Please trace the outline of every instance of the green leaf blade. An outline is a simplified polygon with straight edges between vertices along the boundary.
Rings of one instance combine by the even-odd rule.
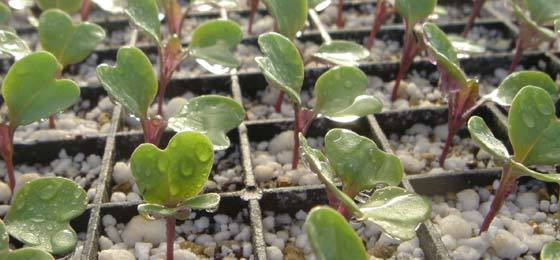
[[[345,66],[356,66],[360,60],[367,59],[370,55],[369,50],[358,44],[350,41],[335,40],[324,44],[320,46],[316,53],[313,54],[314,57],[336,65]]]
[[[336,211],[328,207],[316,207],[310,211],[304,226],[311,245],[316,257],[321,260],[342,259],[347,259],[364,260],[369,259],[362,241],[355,232],[350,224]]]
[[[275,19],[278,28],[278,32],[286,37],[291,40],[294,40],[298,31],[300,31],[304,27],[307,20],[308,6],[307,0],[263,0],[264,4],[266,5],[269,12]]]
[[[71,64],[75,64],[80,62],[90,55],[98,44],[102,42],[105,37],[105,33],[104,29],[97,25],[92,23],[86,22],[74,25],[70,16],[60,10],[55,9],[46,11],[42,13],[39,22],[39,39],[44,50],[48,51],[54,55],[64,67]]]
[[[129,16],[132,23],[143,31],[159,45],[161,45],[161,26],[159,18],[159,13],[158,6],[156,0],[136,0],[132,1],[128,1],[128,5],[124,12]]]
[[[462,70],[461,70],[458,58],[457,53],[451,41],[448,39],[446,34],[436,25],[432,23],[425,23],[423,26],[424,41],[431,55],[436,61],[438,66],[442,68],[454,79],[462,86],[466,86],[468,79]]]
[[[212,64],[222,65],[223,66],[233,68],[239,67],[241,63],[235,56],[233,52],[235,48],[243,39],[243,34],[238,24],[228,20],[212,20],[201,25],[193,32],[191,42],[189,47],[193,56],[207,61]]]
[[[0,52],[8,54],[14,57],[16,61],[21,59],[26,56],[32,53],[26,42],[21,39],[18,35],[12,32],[4,30],[0,30]]]
[[[527,86],[520,91],[513,100],[509,115],[508,126],[510,141],[513,147],[515,160],[526,165],[542,164],[547,165],[553,165],[560,161],[560,139],[556,138],[560,135],[560,121],[556,118],[554,103],[548,92],[540,88],[532,86]]]
[[[181,207],[187,208],[190,209],[201,210],[214,209],[218,207],[221,198],[219,194],[215,193],[209,193],[205,194],[202,194],[188,199],[182,202],[181,203]]]
[[[193,197],[201,192],[209,176],[213,163],[213,149],[212,144],[208,138],[204,135],[196,132],[183,132],[175,135],[170,141],[168,146],[165,150],[161,150],[151,144],[142,144],[133,153],[131,159],[131,165],[132,173],[142,195],[147,203],[163,205],[163,206],[173,208],[186,199]]]
[[[37,4],[41,10],[55,9],[59,9],[67,13],[72,13],[77,11],[81,8],[83,0],[37,0]]]
[[[560,241],[551,241],[544,245],[544,246],[541,251],[540,255],[540,259],[543,260],[551,260],[560,259]]]
[[[213,143],[215,150],[222,150],[227,149],[230,145],[230,141],[226,134],[229,131],[237,127],[242,122],[245,117],[245,110],[238,102],[230,98],[216,95],[207,95],[191,99],[180,111],[175,117],[170,118],[168,125],[170,128],[178,132],[191,131],[199,132],[207,135]]]
[[[395,0],[395,7],[399,13],[405,18],[408,25],[411,30],[415,24],[420,21],[428,17],[432,13],[434,12],[437,2],[437,0]]]
[[[508,151],[504,144],[500,140],[496,139],[482,117],[474,116],[469,119],[468,124],[468,129],[470,133],[473,140],[485,151],[501,160],[506,160],[510,156]]]
[[[54,254],[64,254],[73,250],[77,242],[77,237],[76,233],[69,224],[70,220],[79,216],[85,211],[87,204],[87,194],[79,185],[72,181],[64,178],[56,177],[50,177],[34,180],[24,185],[16,194],[14,198],[13,205],[8,212],[5,220],[10,234],[27,245],[45,250]]]
[[[79,98],[80,94],[80,90],[78,86],[75,82],[68,80],[55,80],[55,74],[59,73],[62,68],[53,55],[47,52],[36,52],[25,57],[14,63],[8,72],[4,80],[2,87],[2,94],[8,107],[10,123],[16,126],[25,125],[47,117],[51,115],[67,108],[76,102]]]
[[[492,99],[495,102],[503,106],[511,106],[514,98],[523,87],[528,86],[534,86],[539,87],[547,91],[553,99],[554,101],[558,100],[558,96],[559,92],[558,87],[553,79],[546,73],[538,71],[520,71],[511,74],[503,80]]]
[[[351,197],[356,196],[361,191],[374,188],[377,184],[398,185],[401,181],[404,175],[404,169],[398,157],[380,150],[372,140],[345,129],[334,129],[329,131],[325,137],[325,146],[326,154],[332,167],[336,175],[342,179],[344,192]]]
[[[431,205],[427,199],[398,187],[389,187],[376,190],[367,202],[361,205],[360,208],[364,215],[360,220],[367,220],[371,221],[380,227],[384,232],[393,237],[400,240],[409,240],[416,237],[416,229],[420,223],[428,219],[431,214]]]
[[[121,47],[117,53],[117,65],[113,67],[105,64],[98,66],[97,71],[99,80],[110,96],[119,102],[132,113],[141,119],[147,119],[147,112],[150,105],[153,101],[157,93],[158,83],[156,75],[148,58],[141,50],[135,47]]]

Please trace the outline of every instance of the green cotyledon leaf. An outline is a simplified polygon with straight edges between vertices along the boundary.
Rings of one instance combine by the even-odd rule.
[[[286,37],[291,40],[294,40],[297,33],[299,31],[304,27],[307,20],[308,10],[308,5],[307,0],[263,0],[263,2],[267,7],[268,11],[274,18],[277,24],[278,32]]]
[[[400,183],[404,175],[404,170],[401,161],[395,156],[381,151],[372,140],[345,129],[332,129],[325,135],[325,147],[326,155],[336,175],[342,180],[344,193],[352,197],[356,196],[361,191],[374,188],[378,184],[384,184],[394,186]]]
[[[357,66],[359,61],[368,58],[370,54],[369,50],[358,44],[354,42],[339,40],[335,40],[321,45],[319,48],[313,55],[316,58],[336,65],[347,66]]]
[[[560,0],[524,0],[526,6],[529,11],[531,18],[539,24],[543,24],[546,22],[551,21],[555,19],[560,17]]]
[[[121,47],[117,53],[117,64],[113,67],[106,64],[99,65],[97,68],[98,77],[103,87],[106,89],[110,96],[114,98],[133,114],[141,119],[147,119],[147,112],[157,93],[158,85],[157,77],[147,56],[139,49],[135,47]]]
[[[551,241],[544,245],[541,251],[540,255],[540,259],[543,260],[553,260],[560,259],[560,241]]]
[[[157,3],[157,0],[135,0],[131,1],[129,0],[127,8],[125,8],[125,13],[130,17],[131,23],[139,28],[151,38],[159,45],[161,45],[161,24],[159,18],[159,11]]]
[[[87,22],[80,23],[75,25],[69,15],[56,9],[43,12],[40,17],[38,30],[40,42],[44,50],[48,51],[54,55],[64,67],[71,64],[75,64],[80,62],[90,55],[97,45],[102,42],[105,37],[105,32],[103,28],[95,24]]]
[[[63,11],[68,13],[72,13],[77,11],[81,8],[83,0],[36,0],[38,7],[43,10],[54,9],[59,9]]]
[[[345,122],[353,121],[363,116],[376,113],[381,112],[383,105],[382,101],[372,96],[366,95],[366,89],[368,85],[368,79],[364,72],[357,67],[347,66],[333,67],[318,78],[314,90],[317,100],[314,110],[318,113],[334,121]]]
[[[10,251],[9,246],[9,236],[4,222],[0,218],[0,260],[26,260],[30,259],[37,260],[54,260],[54,258],[48,253],[42,250],[35,248],[26,248],[15,250]]]
[[[402,15],[406,20],[410,29],[412,29],[415,24],[428,17],[432,13],[434,12],[437,2],[437,0],[395,0],[395,8],[397,9],[398,13]]]
[[[322,260],[344,259],[363,260],[369,259],[361,239],[356,233],[352,227],[342,215],[330,207],[322,206],[313,208],[309,213],[305,222],[304,227],[310,243],[317,259]]]
[[[503,80],[497,89],[492,94],[492,100],[502,106],[510,106],[514,98],[523,87],[528,86],[533,86],[542,88],[548,92],[553,100],[554,101],[558,100],[558,87],[553,79],[546,73],[539,71],[519,71],[511,74]]]
[[[213,143],[215,150],[222,150],[227,149],[230,145],[230,141],[226,134],[241,123],[245,117],[245,111],[239,103],[231,98],[214,95],[206,95],[191,99],[180,111],[177,115],[169,119],[168,127],[178,132],[189,131],[196,131],[207,135]]]
[[[195,132],[182,132],[175,135],[170,141],[166,149],[162,150],[151,144],[142,144],[133,153],[131,159],[131,170],[142,196],[147,203],[162,205],[171,208],[177,207],[180,203],[199,194],[202,190],[209,176],[213,163],[213,147],[210,139],[201,133]]]
[[[300,93],[304,78],[304,67],[301,55],[299,51],[293,43],[287,38],[277,33],[267,33],[259,36],[258,43],[261,50],[265,56],[255,58],[256,62],[269,84],[287,93],[294,103],[301,104]]]
[[[243,38],[243,34],[238,24],[228,20],[213,20],[204,23],[195,29],[192,35],[192,39],[189,48],[193,56],[205,60],[211,64],[215,64],[234,68],[240,66],[241,62],[235,57],[234,51],[236,46],[240,43]]]
[[[473,140],[485,151],[501,160],[505,160],[510,157],[509,153],[507,149],[503,143],[495,137],[485,122],[482,118],[477,116],[474,116],[469,119],[468,124],[468,129],[470,133]]]
[[[75,248],[77,241],[77,235],[70,225],[70,221],[79,216],[85,211],[87,204],[87,194],[78,184],[68,179],[57,177],[48,177],[38,179],[27,183],[16,193],[11,207],[8,212],[5,220],[9,234],[21,241],[28,246],[42,249],[55,254],[64,254],[70,252]]]
[[[556,165],[560,160],[560,138],[560,122],[556,116],[554,103],[548,92],[539,87],[527,86],[522,89],[515,97],[512,103],[509,114],[508,123],[508,129],[510,141],[513,147],[515,161],[527,165],[541,164],[544,165]]]
[[[47,117],[67,108],[76,102],[79,98],[80,94],[80,90],[77,84],[70,80],[55,80],[55,75],[61,71],[62,67],[53,55],[47,52],[42,51],[27,55],[21,59],[15,62],[8,72],[3,82],[2,89],[2,94],[9,111],[8,116],[11,124],[15,126],[25,125]]]
[[[4,30],[0,30],[0,53],[5,53],[13,56],[15,60],[19,60],[27,55],[31,54],[31,51],[27,44],[15,33],[10,31]]]

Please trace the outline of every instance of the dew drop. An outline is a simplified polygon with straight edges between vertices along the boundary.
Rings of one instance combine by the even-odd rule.
[[[212,153],[208,151],[204,145],[199,145],[195,147],[196,153],[196,155],[199,161],[203,162],[207,162],[210,158],[212,154]]]
[[[39,197],[43,200],[48,201],[46,200],[51,200],[56,194],[58,190],[58,187],[54,185],[48,185],[44,187],[43,188],[39,194]]]
[[[66,229],[64,229],[54,234],[51,238],[51,242],[53,247],[53,251],[57,252],[61,252],[66,251],[69,249],[73,248],[77,241],[77,239],[75,233],[70,230]]]

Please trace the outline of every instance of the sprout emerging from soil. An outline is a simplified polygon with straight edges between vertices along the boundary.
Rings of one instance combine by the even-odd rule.
[[[484,150],[493,156],[497,164],[503,168],[499,187],[493,200],[488,213],[481,227],[481,233],[487,231],[491,223],[507,197],[516,184],[517,179],[525,176],[534,178],[542,181],[560,184],[560,173],[542,173],[531,170],[528,166],[541,165],[556,165],[560,160],[560,142],[557,137],[560,133],[560,123],[555,113],[555,105],[548,92],[540,88],[532,86],[526,86],[515,96],[509,112],[508,125],[509,140],[512,145],[514,154],[510,155],[508,150],[500,140],[496,139],[482,118],[474,116],[468,121],[468,128],[474,141]]]
[[[42,51],[27,55],[14,63],[4,79],[2,86],[2,95],[5,103],[8,109],[8,121],[0,123],[0,154],[6,163],[8,182],[13,194],[16,180],[15,179],[13,161],[13,144],[14,134],[18,126],[26,125],[50,116],[69,107],[79,99],[80,94],[80,90],[78,86],[75,82],[68,80],[57,80],[55,76],[61,72],[62,66],[53,55],[47,52]],[[10,50],[19,53],[24,53],[28,50],[16,50]]]
[[[415,230],[420,223],[428,219],[431,213],[431,205],[425,198],[394,186],[399,184],[403,176],[403,167],[399,159],[393,155],[381,151],[374,142],[351,131],[342,129],[333,129],[325,136],[325,154],[318,150],[309,147],[304,136],[300,135],[302,155],[308,168],[318,175],[319,179],[325,184],[330,206],[337,209],[347,220],[354,216],[357,220],[373,222],[389,235],[400,240],[409,240],[415,237]],[[378,187],[366,202],[359,205],[354,202],[353,198],[360,192]],[[342,181],[342,191],[338,189],[335,183],[338,179]],[[378,188],[381,185],[389,185],[382,188]]]
[[[158,3],[154,0],[137,0],[128,2],[128,7],[125,11],[129,17],[132,24],[139,28],[157,44],[159,68],[158,83],[158,114],[161,116],[163,112],[162,110],[166,89],[174,73],[185,60],[192,59],[213,66],[217,66],[229,68],[235,68],[241,65],[233,53],[236,45],[240,43],[243,37],[242,33],[238,25],[232,21],[224,20],[215,20],[209,21],[199,26],[192,34],[192,39],[188,48],[184,49],[181,43],[181,29],[185,17],[180,10],[180,6],[176,0],[163,0],[159,1],[165,12],[170,35],[166,38],[162,35],[160,26]]]
[[[315,108],[309,109],[302,107],[300,96],[300,92],[303,84],[304,76],[303,62],[300,53],[289,39],[277,33],[268,33],[260,36],[258,40],[261,50],[265,56],[256,58],[257,64],[270,85],[286,93],[294,106],[294,147],[292,161],[292,168],[296,169],[299,163],[299,153],[297,147],[299,147],[299,133],[305,134],[316,117],[322,115],[334,121],[345,122],[353,121],[362,116],[379,112],[383,108],[380,100],[372,96],[364,95],[368,82],[367,76],[358,68],[349,66],[339,66],[331,69],[325,73],[317,80],[314,91],[317,98]]]
[[[220,196],[214,192],[200,195],[211,171],[214,154],[213,146],[209,138],[198,132],[182,132],[174,136],[165,150],[161,150],[151,144],[143,144],[136,148],[131,158],[131,168],[133,176],[146,203],[138,206],[138,212],[143,216],[149,219],[166,218],[167,252],[167,260],[173,260],[173,244],[176,219],[185,220],[189,217],[191,210],[214,210],[219,206]]]
[[[547,24],[556,24],[560,22],[560,1],[556,0],[508,0],[508,2],[512,7],[519,24],[519,29],[518,38],[516,42],[516,50],[511,64],[509,70],[510,73],[514,71],[518,65],[522,57],[523,53],[526,49],[535,48],[543,42],[548,41],[550,42],[555,40],[558,34],[558,30],[551,30],[546,27]]]
[[[398,97],[398,91],[402,80],[412,64],[415,57],[420,49],[421,38],[416,35],[414,30],[416,25],[429,16],[434,10],[438,0],[395,0],[395,8],[400,15],[404,18],[405,29],[403,50],[399,68],[393,88],[391,98],[394,102]]]

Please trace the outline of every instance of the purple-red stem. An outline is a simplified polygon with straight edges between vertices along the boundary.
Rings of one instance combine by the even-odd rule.
[[[485,217],[480,230],[480,233],[486,232],[495,217],[499,211],[515,185],[518,175],[512,172],[509,164],[505,164],[502,173],[499,187],[492,202],[488,213]]]
[[[294,143],[292,157],[292,168],[293,170],[297,169],[297,167],[299,163],[299,134],[301,130],[301,110],[299,105],[295,104],[294,105],[294,116],[295,114],[294,129],[293,137]]]
[[[474,0],[473,7],[471,11],[471,13],[469,17],[466,25],[463,32],[462,33],[462,37],[467,37],[468,34],[472,28],[473,25],[476,18],[479,14],[482,8],[482,7],[486,1],[487,0]]]
[[[48,117],[49,122],[49,128],[51,129],[55,129],[56,127],[55,119],[55,115],[52,115]],[[55,75],[55,79],[57,80],[61,79],[62,71],[58,71]]]
[[[402,80],[409,69],[418,50],[418,43],[417,43],[414,35],[413,28],[409,28],[408,23],[406,23],[404,42],[403,51],[399,68],[395,81],[391,97],[391,100],[394,101],[398,98],[398,92]]]
[[[344,27],[344,19],[343,14],[344,4],[344,0],[339,0],[338,2],[337,11],[337,15],[336,24],[339,29]]]
[[[248,0],[249,2],[250,7],[250,11],[248,25],[248,34],[252,34],[252,29],[254,21],[254,18],[256,14],[258,8],[259,2],[259,0]]]
[[[377,3],[377,7],[375,16],[372,24],[372,28],[367,44],[367,49],[371,49],[373,47],[376,37],[376,36],[380,29],[382,24],[384,24],[386,17],[388,13],[388,4],[386,0],[379,0]]]
[[[80,12],[81,16],[81,20],[83,21],[87,21],[88,20],[91,8],[91,0],[83,0],[83,1]]]
[[[521,33],[517,41],[516,42],[516,48],[515,53],[510,66],[508,74],[510,74],[514,72],[521,60],[524,50],[525,46],[524,45],[524,37],[521,36]]]
[[[159,146],[160,141],[163,134],[166,128],[167,124],[165,120],[160,117],[157,117],[153,119],[140,120],[143,128],[144,138],[145,143],[150,143]]]
[[[275,112],[277,113],[281,113],[281,109],[283,102],[285,93],[282,91],[280,91],[279,96],[278,94],[277,100],[275,104]]]
[[[12,192],[12,196],[15,186],[16,182],[15,177],[13,163],[13,138],[15,131],[15,129],[5,124],[0,124],[0,154],[5,161],[8,179],[8,184]]]
[[[175,230],[176,218],[173,216],[168,216],[170,217],[166,217],[166,235],[167,241],[166,248],[167,260],[173,260],[174,258],[174,240]]]
[[[178,0],[170,0],[165,8],[165,9],[167,20],[167,24],[171,35],[175,35],[180,36],[181,34],[181,28],[183,23],[184,17],[184,16],[181,10],[181,7],[177,1]]]

